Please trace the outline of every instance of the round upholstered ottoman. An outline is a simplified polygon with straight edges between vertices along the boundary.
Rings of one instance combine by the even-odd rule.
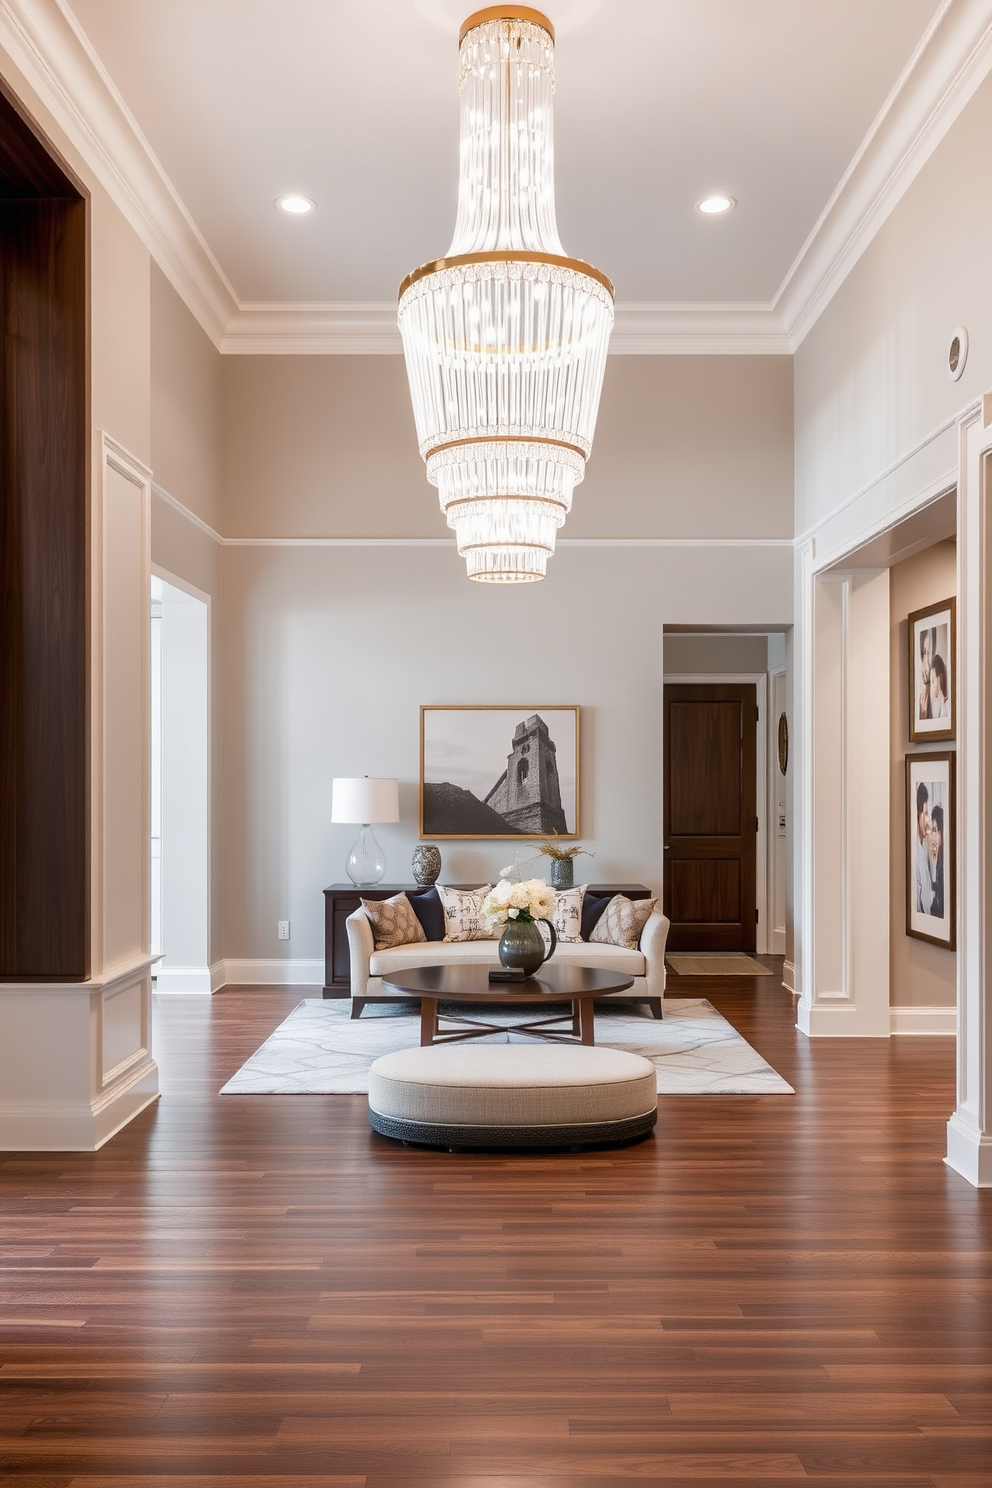
[[[656,1070],[647,1059],[623,1051],[593,1046],[463,1045],[417,1047],[384,1055],[372,1064],[369,1077],[369,1121],[375,1132],[409,1143],[472,1148],[525,1148],[569,1146],[627,1140],[650,1132],[657,1119]]]

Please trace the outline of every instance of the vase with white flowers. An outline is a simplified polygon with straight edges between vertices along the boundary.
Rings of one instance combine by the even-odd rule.
[[[555,891],[549,885],[538,879],[515,882],[503,877],[491,891],[484,906],[484,911],[491,925],[503,925],[498,954],[503,967],[520,969],[532,976],[557,947],[557,935],[549,917],[555,909]],[[551,937],[550,949],[546,949],[544,940],[537,923],[541,919],[547,924]]]

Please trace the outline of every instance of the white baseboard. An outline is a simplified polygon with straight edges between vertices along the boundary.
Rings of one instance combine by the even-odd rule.
[[[96,1099],[51,1098],[0,1100],[0,1151],[96,1151],[145,1108],[159,1099],[157,1064],[148,1056],[127,1077]]]
[[[962,1119],[960,1113],[955,1113],[948,1122],[946,1164],[962,1176],[975,1187],[986,1188],[992,1187],[992,1136],[979,1132]]]
[[[796,1008],[796,1027],[809,1037],[838,1037],[887,1038],[891,1032],[888,1015],[888,1009],[859,1004],[849,999],[824,997],[813,1003],[802,997]]]
[[[181,993],[202,993],[209,994],[217,989],[213,984],[212,968],[207,966],[189,967],[172,967],[161,961],[154,975],[154,989],[158,994]]]
[[[957,1016],[955,1007],[891,1007],[890,1012],[891,1032],[895,1035],[938,1035],[955,1036],[957,1031]]]
[[[783,975],[782,973],[783,986],[794,995],[798,995],[796,985],[796,970],[795,963],[785,959],[783,966]]]
[[[324,961],[320,959],[228,959],[223,962],[223,986],[253,985],[324,986]]]

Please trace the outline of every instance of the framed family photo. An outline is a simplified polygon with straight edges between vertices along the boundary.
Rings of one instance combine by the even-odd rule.
[[[955,757],[953,752],[932,752],[907,756],[907,934],[950,950],[956,948],[955,925],[956,916],[955,883],[956,828],[954,807]]]
[[[579,706],[421,706],[420,829],[421,837],[476,839],[546,837],[555,833],[564,838],[578,835],[579,773]]]
[[[952,598],[908,614],[909,666],[910,739],[915,742],[955,739],[956,719],[955,630],[956,620],[956,601]]]

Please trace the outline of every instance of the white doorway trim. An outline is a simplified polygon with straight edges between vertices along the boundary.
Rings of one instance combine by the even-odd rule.
[[[756,729],[756,813],[759,825],[756,841],[756,905],[758,916],[756,931],[756,954],[768,954],[768,876],[770,832],[768,778],[768,698],[767,673],[676,673],[663,672],[663,685],[755,685],[758,722]]]
[[[190,707],[203,709],[203,731],[195,748],[200,757],[193,763],[202,791],[204,818],[190,839],[188,822],[178,829],[183,835],[181,851],[185,859],[195,860],[197,876],[203,872],[203,897],[189,924],[185,906],[178,911],[181,927],[179,951],[169,957],[170,939],[169,903],[171,882],[173,904],[179,886],[170,874],[169,853],[170,814],[164,805],[162,830],[163,934],[162,958],[155,974],[155,988],[158,993],[186,992],[211,993],[223,980],[211,971],[212,875],[213,847],[211,826],[212,808],[211,654],[212,646],[212,597],[163,567],[152,564],[152,576],[202,606],[203,621],[197,622],[198,635],[186,638],[198,654],[188,657],[199,670]],[[162,614],[163,674],[168,664],[169,637],[167,617]],[[163,736],[167,738],[170,726],[169,709],[165,706],[162,718]],[[174,595],[172,608],[177,620],[189,607],[178,602]],[[164,799],[168,802],[168,782],[165,770]],[[189,869],[189,862],[183,863],[182,875]]]

